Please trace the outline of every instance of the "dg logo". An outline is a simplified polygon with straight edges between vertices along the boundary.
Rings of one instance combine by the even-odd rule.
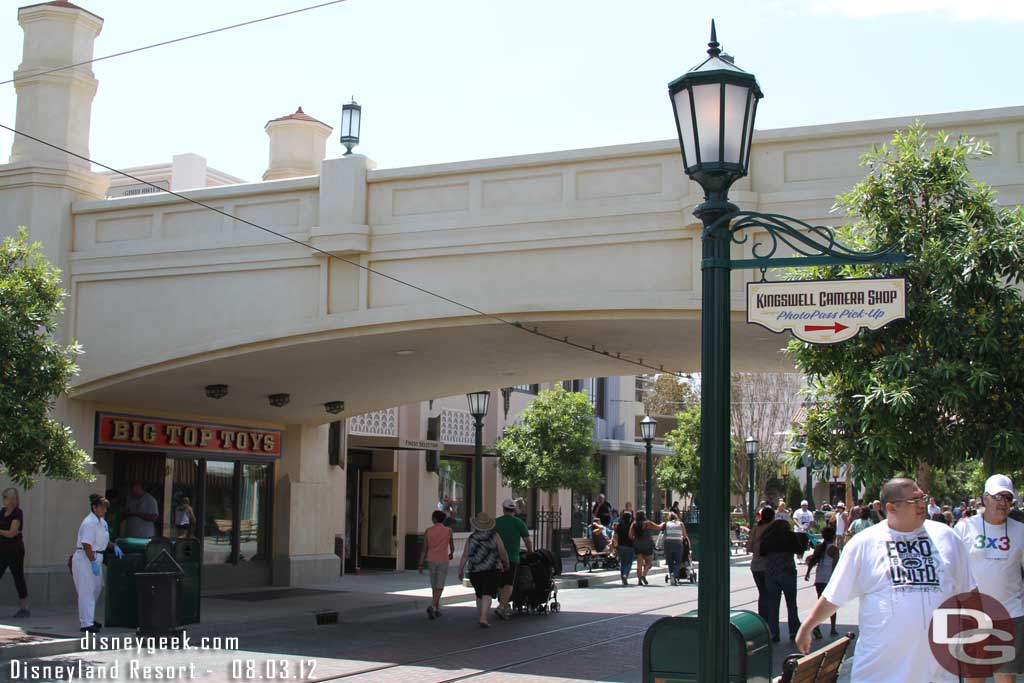
[[[948,671],[961,677],[974,678],[985,678],[993,675],[1003,664],[1013,661],[1015,657],[1013,620],[1001,603],[991,596],[978,592],[960,594],[947,599],[933,614],[929,629],[929,642],[935,659]]]

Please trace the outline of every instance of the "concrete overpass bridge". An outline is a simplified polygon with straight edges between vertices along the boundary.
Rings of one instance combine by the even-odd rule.
[[[641,370],[615,358],[614,354],[681,372],[699,370],[700,243],[693,207],[702,199],[683,173],[675,141],[650,143],[381,171],[360,155],[323,161],[320,175],[188,191],[187,196],[337,256],[337,260],[167,194],[73,202],[69,254],[71,332],[85,347],[75,399],[156,409],[209,409],[202,387],[214,383],[229,384],[232,393],[215,407],[226,416],[308,423],[327,422],[322,403],[344,399],[348,415],[496,384],[519,384],[554,378],[630,374]],[[862,122],[760,132],[755,137],[750,174],[732,192],[740,208],[789,214],[811,223],[833,224],[842,219],[829,213],[836,194],[851,187],[863,174],[857,157],[911,119]],[[978,176],[994,185],[1008,204],[1024,201],[1024,108],[921,117],[930,127],[979,134],[993,141],[995,156],[977,164]],[[744,323],[744,272],[733,275],[733,360],[737,370],[790,369],[780,351],[785,339]],[[532,335],[405,285],[400,280],[488,313],[613,355],[591,353]],[[291,402],[280,410],[267,404],[270,393],[291,393]],[[749,255],[750,241],[735,256]]]

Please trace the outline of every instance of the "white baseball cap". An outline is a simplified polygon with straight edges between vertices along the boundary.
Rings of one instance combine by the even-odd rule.
[[[801,500],[800,504],[801,506],[806,505],[808,505],[808,501],[806,500]]]
[[[1010,478],[1001,474],[996,474],[989,477],[986,481],[984,491],[988,495],[995,495],[999,493],[1006,492],[1014,496],[1014,491],[1012,482]]]
[[[514,500],[510,498],[506,498],[502,504],[502,508],[506,510],[516,510],[517,506]]]

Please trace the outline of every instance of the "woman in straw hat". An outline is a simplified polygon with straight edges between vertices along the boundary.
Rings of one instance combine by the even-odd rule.
[[[509,571],[509,558],[500,537],[495,530],[495,518],[484,512],[480,512],[469,521],[474,530],[467,540],[459,568],[460,581],[468,573],[469,579],[475,590],[479,615],[479,624],[481,628],[489,628],[488,614],[493,600],[498,594],[499,571]]]

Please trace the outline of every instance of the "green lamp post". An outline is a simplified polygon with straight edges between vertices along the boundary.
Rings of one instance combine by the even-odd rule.
[[[483,421],[488,412],[490,391],[480,391],[466,394],[469,406],[469,411],[475,422],[474,460],[473,462],[474,484],[472,493],[474,514],[479,514],[483,509],[482,441]]]
[[[697,646],[700,683],[720,683],[728,680],[729,578],[729,509],[730,417],[730,232],[720,230],[709,234],[708,228],[721,218],[739,210],[727,200],[731,183],[747,174],[757,103],[764,96],[754,76],[736,66],[731,58],[722,55],[713,21],[706,59],[668,85],[681,146],[684,172],[702,187],[706,199],[693,213],[705,225],[702,247],[701,451],[700,462],[702,574],[715,580],[700,582],[698,591],[699,639]]]
[[[653,502],[653,460],[652,449],[653,443],[656,433],[657,421],[648,415],[644,417],[640,424],[642,438],[645,443],[645,513],[649,519],[654,519]]]
[[[668,85],[682,152],[684,172],[702,187],[705,199],[693,212],[703,223],[702,240],[701,396],[700,481],[701,501],[702,573],[716,580],[700,582],[698,593],[698,683],[724,683],[728,680],[729,572],[730,354],[730,273],[734,268],[761,269],[826,265],[902,263],[910,257],[895,251],[895,243],[872,251],[860,251],[844,245],[831,227],[810,224],[784,215],[741,210],[727,200],[731,183],[747,175],[757,104],[763,95],[754,76],[736,66],[731,57],[722,54],[713,21],[707,59]],[[759,230],[758,241],[750,245],[751,258],[730,259],[730,244],[745,244],[749,238],[742,233],[751,228]],[[798,257],[775,256],[783,245]]]

